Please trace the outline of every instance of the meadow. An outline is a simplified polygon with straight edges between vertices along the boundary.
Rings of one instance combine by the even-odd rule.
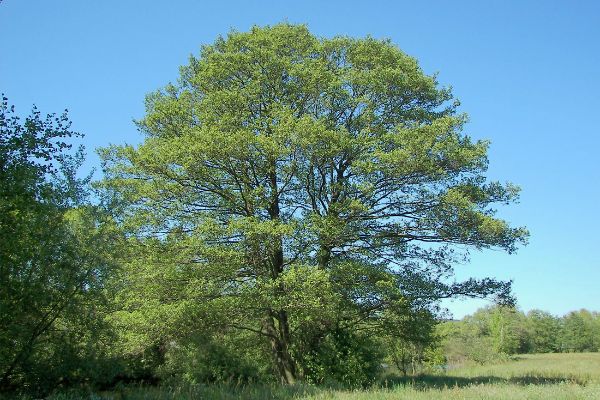
[[[469,365],[449,369],[448,371],[411,377],[399,377],[391,375],[372,388],[361,390],[349,390],[300,385],[286,387],[253,385],[236,387],[203,385],[182,387],[121,387],[111,392],[97,393],[85,393],[79,392],[63,393],[52,396],[50,400],[73,400],[82,398],[98,400],[172,400],[211,399],[224,400],[245,399],[250,400],[275,399],[290,400],[294,399],[317,400],[383,400],[412,399],[416,400],[461,399],[465,400],[486,399],[526,399],[531,400],[554,399],[567,400],[578,399],[595,400],[600,399],[600,353],[572,353],[568,354],[543,354],[521,355],[504,362],[486,365]]]

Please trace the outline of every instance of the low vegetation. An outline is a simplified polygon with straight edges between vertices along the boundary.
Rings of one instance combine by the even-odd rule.
[[[203,399],[228,400],[240,399],[253,400],[274,399],[335,400],[458,399],[466,400],[477,399],[523,399],[588,400],[597,399],[600,392],[600,353],[580,353],[578,354],[536,354],[519,356],[506,361],[483,365],[473,365],[450,369],[446,372],[403,378],[393,378],[385,379],[370,388],[349,390],[303,385],[286,386],[258,385],[244,385],[235,387],[220,385],[192,385],[172,387],[151,387],[123,386],[110,392],[81,392],[61,393],[51,397],[50,400],[73,400],[77,399],[118,400],[122,399],[137,400]]]

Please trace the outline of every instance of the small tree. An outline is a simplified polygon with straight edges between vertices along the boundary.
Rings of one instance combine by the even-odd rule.
[[[70,130],[70,123],[66,115],[42,117],[37,109],[22,123],[4,96],[0,108],[0,278],[0,391],[17,387],[34,391],[47,389],[72,372],[64,361],[71,349],[66,348],[76,334],[84,331],[87,322],[93,323],[94,318],[88,319],[100,294],[106,264],[101,255],[103,248],[91,210],[83,206],[87,181],[77,179],[76,170],[83,157],[82,149],[70,156],[68,139],[80,135]]]
[[[147,137],[141,146],[114,146],[103,150],[107,189],[116,195],[120,219],[142,246],[145,242],[176,258],[149,266],[155,273],[164,263],[173,274],[167,284],[177,284],[176,298],[155,297],[152,308],[188,304],[192,310],[211,309],[222,313],[220,324],[254,332],[269,341],[276,372],[282,382],[292,383],[304,370],[300,360],[308,342],[317,347],[327,333],[347,329],[383,329],[388,315],[408,315],[419,310],[432,310],[437,299],[454,296],[508,295],[510,284],[489,279],[448,284],[454,261],[462,256],[454,245],[479,249],[492,247],[512,251],[527,238],[527,231],[494,217],[493,204],[514,202],[519,190],[513,185],[485,181],[487,141],[472,141],[462,131],[467,117],[460,113],[449,89],[439,87],[435,77],[425,75],[414,60],[387,40],[314,37],[305,27],[283,24],[230,34],[203,48],[200,56],[182,68],[180,81],[146,97],[147,115],[137,124]]]

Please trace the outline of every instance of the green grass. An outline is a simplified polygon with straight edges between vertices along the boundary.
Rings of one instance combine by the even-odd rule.
[[[547,399],[568,400],[577,399],[600,400],[600,353],[585,353],[583,354],[563,354],[525,355],[517,357],[513,360],[492,365],[478,366],[466,366],[450,370],[444,373],[404,378],[391,378],[368,390],[341,390],[302,385],[289,387],[256,385],[243,387],[195,386],[176,388],[129,387],[111,392],[98,394],[88,393],[64,393],[53,396],[51,400],[72,400],[82,398],[98,400],[180,400],[203,399],[229,400],[240,399],[252,400],[273,399],[290,400],[294,399],[313,400],[424,400],[459,399],[463,400],[484,399],[519,399],[538,400]]]

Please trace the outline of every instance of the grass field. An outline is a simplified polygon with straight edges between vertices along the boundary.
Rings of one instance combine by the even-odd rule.
[[[211,386],[194,386],[183,388],[137,388],[131,387],[108,393],[94,394],[61,394],[53,396],[51,400],[69,400],[80,398],[99,400],[174,400],[211,399],[224,400],[245,399],[249,400],[270,399],[290,400],[294,399],[317,400],[399,400],[407,399],[424,400],[459,399],[463,400],[480,399],[529,399],[534,400],[551,399],[570,400],[575,399],[600,400],[600,353],[582,353],[578,354],[554,354],[522,355],[510,361],[492,365],[463,367],[451,370],[445,373],[408,378],[390,378],[379,385],[368,390],[358,390],[352,391],[321,388],[301,385],[290,387],[249,386],[236,388]]]

